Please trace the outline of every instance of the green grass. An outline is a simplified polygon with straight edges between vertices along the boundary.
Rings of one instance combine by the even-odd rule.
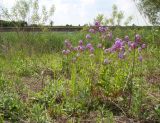
[[[126,35],[129,35],[133,41],[135,32],[141,34],[143,41],[147,44],[147,48],[141,52],[144,58],[142,64],[138,59],[138,51],[136,50],[135,55],[132,51],[125,60],[117,59],[117,54],[104,54],[102,50],[96,48],[94,57],[90,57],[88,52],[82,53],[74,63],[72,59],[76,57],[76,53],[72,53],[68,56],[63,56],[62,51],[64,48],[64,40],[67,39],[71,40],[72,44],[76,46],[79,40],[83,39],[85,44],[88,42],[85,38],[86,32],[62,33],[55,32],[27,33],[22,32],[18,33],[11,32],[5,33],[0,33],[0,103],[0,121],[19,122],[35,122],[39,123],[58,122],[79,122],[83,121],[100,122],[116,122],[117,117],[121,120],[125,117],[129,120],[133,119],[139,121],[158,122],[160,115],[160,91],[159,93],[160,87],[160,49],[159,45],[160,39],[159,35],[160,30],[154,32],[151,30],[123,30],[117,29],[113,31],[113,39],[117,37],[122,38]],[[96,35],[92,41],[95,45],[101,40]],[[111,63],[107,65],[102,63],[105,58],[111,59]],[[114,40],[105,42],[108,48],[111,45]],[[42,87],[42,80],[46,84]],[[133,59],[135,57],[135,62],[133,65]],[[130,96],[132,96],[131,101],[130,100]]]

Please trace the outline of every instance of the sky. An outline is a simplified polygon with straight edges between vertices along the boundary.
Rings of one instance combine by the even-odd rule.
[[[108,18],[110,17],[112,12],[112,8],[113,4],[116,4],[118,6],[118,10],[120,10],[124,12],[125,17],[132,16],[133,16],[133,20],[132,20],[131,24],[140,25],[147,25],[149,24],[148,20],[143,17],[139,12],[133,0],[39,0],[39,4],[40,6],[44,5],[48,8],[50,8],[54,3],[55,7],[55,12],[53,18],[50,18],[54,21],[54,25],[62,25],[71,24],[76,26],[80,24],[81,25],[83,25],[89,23],[93,23],[94,18],[99,14],[103,14]],[[0,0],[0,5],[2,6],[10,9],[15,3],[18,0]]]

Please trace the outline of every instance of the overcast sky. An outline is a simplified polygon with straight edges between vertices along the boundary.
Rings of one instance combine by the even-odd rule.
[[[88,23],[92,23],[97,14],[103,14],[107,17],[111,17],[110,16],[112,12],[112,5],[115,4],[118,6],[118,9],[123,11],[126,17],[129,16],[133,16],[134,20],[133,18],[132,24],[140,25],[144,25],[148,24],[148,21],[141,16],[136,7],[133,1],[134,0],[39,0],[39,2],[40,6],[45,5],[48,9],[53,3],[55,6],[55,12],[53,17],[54,25],[64,25],[68,24],[77,25],[82,25]],[[11,8],[17,0],[0,0],[0,5],[9,8]]]

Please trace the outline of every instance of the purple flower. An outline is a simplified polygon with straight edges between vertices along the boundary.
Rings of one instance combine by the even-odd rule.
[[[95,26],[99,27],[100,26],[100,22],[99,21],[95,21]]]
[[[141,40],[141,36],[138,34],[136,34],[135,37],[135,42],[140,43]]]
[[[116,48],[114,44],[110,49],[109,47],[110,53],[114,53],[117,49]]]
[[[124,53],[120,52],[118,55],[119,58],[122,59],[124,58]]]
[[[92,46],[90,49],[91,54],[92,53],[94,52],[94,48]]]
[[[62,54],[66,55],[66,50],[64,50],[63,49]]]
[[[142,48],[140,46],[138,49],[139,54],[141,52]]]
[[[65,46],[70,49],[72,46],[71,42],[69,40],[65,40]]]
[[[123,45],[120,49],[120,51],[124,53],[125,51],[125,47]]]
[[[146,48],[146,44],[142,44],[141,48],[143,49]]]
[[[131,47],[132,42],[130,41],[128,41],[128,47]]]
[[[83,41],[81,39],[79,42],[80,47],[81,46],[83,45]]]
[[[63,49],[62,54],[67,55],[70,53],[70,50],[64,50]]]
[[[87,34],[86,37],[87,39],[91,39],[91,38],[90,34]]]
[[[67,49],[66,52],[68,55],[70,52],[70,50]]]
[[[95,33],[95,30],[93,29],[89,29],[89,32],[94,33]]]
[[[87,49],[89,49],[93,47],[91,43],[88,43],[86,46]]]
[[[78,50],[83,51],[85,50],[85,46],[78,46]]]
[[[136,42],[132,42],[134,43],[131,43],[130,47],[132,48],[130,49],[135,49],[137,47],[137,43]]]
[[[125,36],[124,40],[127,42],[129,41],[129,36]]]
[[[120,39],[116,39],[115,44],[114,45],[116,49],[120,49],[122,46],[122,40]]]
[[[102,44],[100,42],[97,46],[97,48],[102,48]]]
[[[122,41],[122,46],[125,46],[126,42],[124,41]]]
[[[143,59],[143,58],[140,54],[140,56],[138,58],[141,63]]]
[[[106,32],[107,31],[107,27],[101,26],[99,28],[100,33],[101,32]]]
[[[73,49],[74,51],[78,51],[78,47],[74,47]]]

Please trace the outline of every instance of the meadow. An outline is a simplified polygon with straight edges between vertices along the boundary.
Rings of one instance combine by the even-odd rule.
[[[128,29],[122,29],[118,27],[112,30],[101,26],[97,23],[94,28],[86,27],[81,32],[7,32],[1,32],[0,35],[0,122],[31,123],[69,122],[103,122],[107,123],[126,122],[139,122],[156,123],[160,122],[160,34],[160,28],[146,29]]]

